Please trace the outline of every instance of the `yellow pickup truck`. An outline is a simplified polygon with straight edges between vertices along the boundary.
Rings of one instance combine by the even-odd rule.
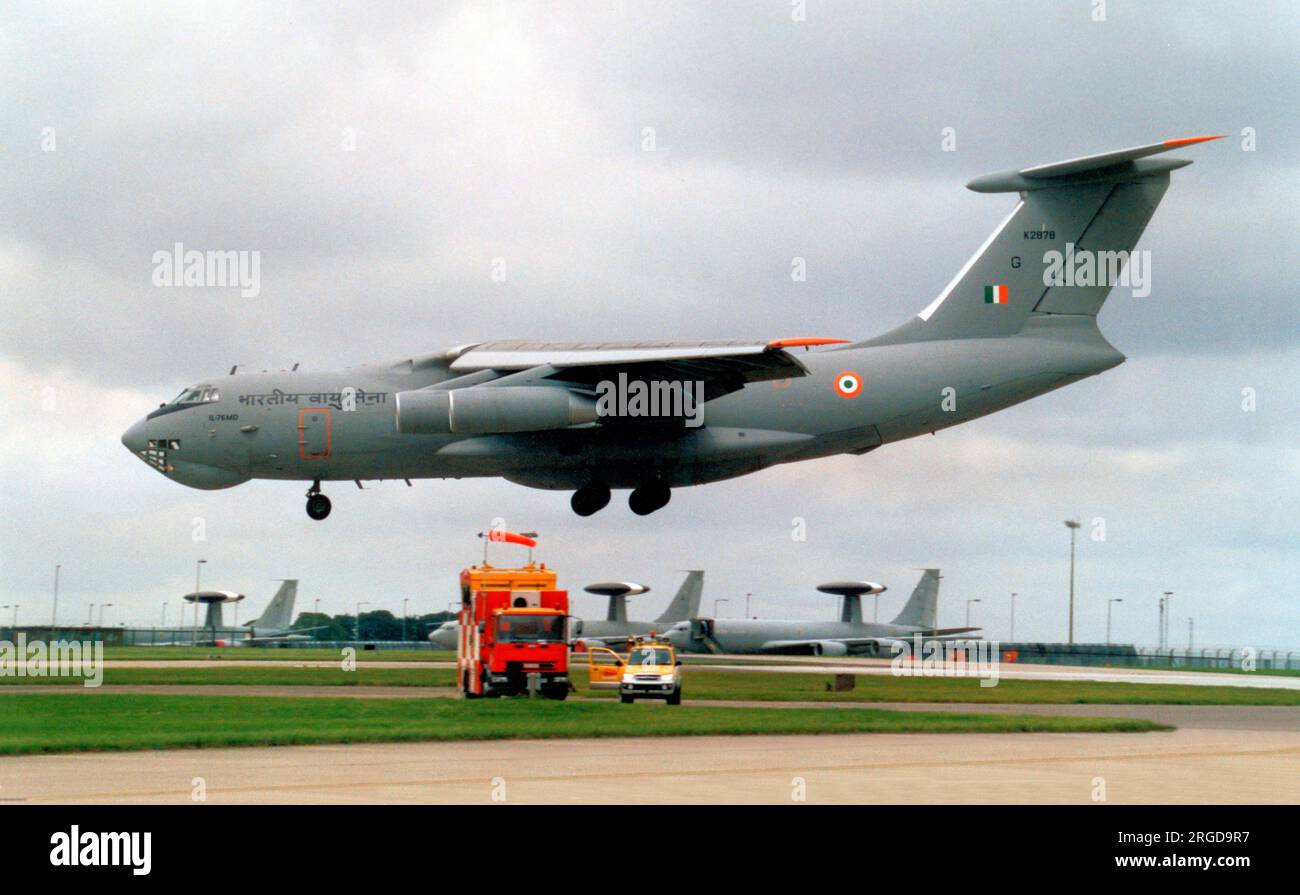
[[[639,698],[663,699],[670,705],[680,705],[682,692],[681,663],[670,643],[645,640],[634,643],[628,655],[624,658],[606,647],[592,647],[589,651],[589,684],[592,689],[618,689],[621,703],[630,703]]]

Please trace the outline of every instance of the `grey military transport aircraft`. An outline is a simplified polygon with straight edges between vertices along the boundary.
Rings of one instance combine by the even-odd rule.
[[[927,641],[947,639],[981,630],[976,627],[941,629],[937,627],[937,609],[940,569],[927,568],[898,616],[888,623],[863,622],[861,595],[879,594],[886,589],[881,585],[864,581],[834,582],[818,586],[819,591],[843,597],[838,621],[700,618],[679,622],[669,629],[666,637],[679,651],[692,652],[843,656],[850,655],[890,655],[894,644],[909,641],[918,636]]]
[[[1126,359],[1100,333],[1096,319],[1114,281],[1049,279],[1049,256],[1127,258],[1168,186],[1170,173],[1191,162],[1155,155],[1217,137],[1191,137],[979,177],[967,185],[976,192],[1019,194],[1014,209],[931,303],[901,327],[862,342],[828,339],[584,342],[489,341],[342,371],[235,373],[197,383],[129,428],[121,440],[131,451],[168,478],[197,489],[221,489],[256,478],[308,481],[307,514],[323,520],[331,509],[322,481],[499,476],[528,487],[572,491],[571,508],[584,517],[605,507],[613,489],[632,489],[628,504],[637,515],[666,506],[672,489],[745,475],[773,465],[846,453],[860,455],[887,444],[973,420],[1109,369]]]

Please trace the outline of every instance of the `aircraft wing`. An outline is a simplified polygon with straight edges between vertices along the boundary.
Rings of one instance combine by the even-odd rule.
[[[629,644],[637,635],[627,634],[629,635],[610,635],[599,637],[579,637],[576,639],[583,642],[588,648],[593,647],[600,647],[614,649],[623,649],[627,648]]]
[[[936,640],[957,639],[953,636],[981,630],[975,627],[945,629],[919,630],[905,635],[856,638],[832,638],[797,640],[774,640],[763,643],[758,650],[763,653],[794,655],[876,655],[889,651],[895,643],[907,643],[916,635],[927,641]]]
[[[774,640],[763,643],[759,648],[759,652],[764,653],[791,655],[874,655],[886,649],[900,638],[880,637],[876,638],[836,638],[797,640]]]
[[[463,350],[449,366],[454,373],[467,374],[489,370],[504,374],[535,370],[545,371],[542,378],[590,387],[603,380],[616,381],[621,372],[630,379],[704,382],[705,401],[733,392],[752,382],[802,377],[808,372],[789,349],[843,343],[840,339],[798,338],[769,341],[724,340],[708,341],[548,342],[534,341],[497,341],[480,343]]]

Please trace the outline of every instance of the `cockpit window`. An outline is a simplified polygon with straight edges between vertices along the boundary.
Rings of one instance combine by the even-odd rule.
[[[219,392],[216,388],[204,387],[195,387],[183,390],[170,404],[174,405],[183,404],[209,403],[219,401]]]

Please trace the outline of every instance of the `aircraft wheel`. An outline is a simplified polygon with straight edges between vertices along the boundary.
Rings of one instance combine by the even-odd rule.
[[[332,507],[331,501],[325,495],[317,493],[309,496],[306,505],[306,511],[309,517],[314,520],[323,520],[329,515]]]
[[[576,490],[571,499],[571,506],[575,513],[584,517],[592,515],[605,507],[610,501],[610,489],[606,484],[598,482],[592,482]]]
[[[637,488],[631,494],[629,498],[629,506],[636,515],[647,515],[665,506],[671,498],[671,491],[669,487],[661,483],[650,483]]]

